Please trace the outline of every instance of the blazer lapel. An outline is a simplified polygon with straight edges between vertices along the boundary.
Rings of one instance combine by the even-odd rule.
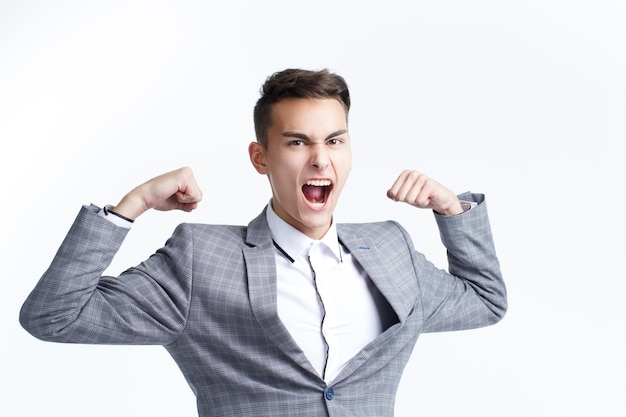
[[[266,335],[270,339],[282,350],[304,368],[317,375],[314,369],[302,351],[292,337],[278,316],[277,307],[277,289],[275,255],[272,239],[266,219],[264,211],[248,225],[246,242],[248,247],[244,248],[243,253],[246,265],[249,291],[249,297],[253,313]]]
[[[405,321],[414,306],[417,292],[417,284],[415,280],[401,280],[395,279],[394,274],[388,264],[389,252],[388,248],[378,246],[372,238],[355,233],[351,226],[338,224],[338,233],[340,242],[346,247],[368,274],[371,280],[386,299],[393,309],[402,324]]]

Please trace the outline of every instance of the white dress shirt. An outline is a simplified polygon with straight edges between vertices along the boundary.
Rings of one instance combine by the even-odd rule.
[[[276,248],[277,284],[277,308],[280,319],[320,376],[327,382],[332,381],[350,360],[365,346],[383,332],[395,315],[388,304],[362,268],[344,248],[339,244],[335,222],[320,241],[311,239],[288,224],[276,215],[270,204],[266,214],[268,223]]]
[[[319,375],[327,382],[331,382],[360,350],[382,333],[395,319],[395,314],[385,299],[359,264],[339,243],[335,221],[321,240],[312,240],[277,216],[269,203],[266,213],[267,222],[276,248],[275,254],[277,274],[277,310],[280,319]],[[104,209],[98,213],[121,227],[131,228],[132,223],[112,211]]]

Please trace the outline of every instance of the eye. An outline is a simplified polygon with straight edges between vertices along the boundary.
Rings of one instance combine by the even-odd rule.
[[[339,145],[344,141],[340,138],[332,138],[327,141],[327,143],[330,145]]]
[[[300,146],[304,145],[304,141],[303,141],[299,139],[296,139],[289,142],[290,147],[291,146]]]

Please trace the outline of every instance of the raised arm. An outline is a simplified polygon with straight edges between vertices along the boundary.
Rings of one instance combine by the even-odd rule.
[[[419,172],[415,171],[403,171],[387,193],[388,197],[396,201],[404,202],[420,208],[428,208],[434,210],[442,241],[447,250],[448,258],[448,272],[436,268],[419,253],[414,254],[414,263],[418,267],[423,310],[425,317],[423,332],[430,332],[470,329],[495,323],[503,317],[507,308],[506,290],[495,250],[484,197],[483,195],[467,193],[457,196],[450,190]]]
[[[107,268],[128,232],[128,228],[121,227],[101,216],[99,207],[93,205],[82,208],[51,264],[25,302],[20,313],[20,321],[23,327],[35,336],[43,340],[78,343],[109,343],[164,344],[174,339],[184,325],[191,292],[191,233],[188,227],[179,227],[166,245],[146,261],[117,277],[103,276],[103,271]],[[120,215],[132,220],[150,208],[164,210],[179,209],[187,211],[194,209],[202,196],[190,168],[181,168],[150,180],[129,192],[113,210]]]

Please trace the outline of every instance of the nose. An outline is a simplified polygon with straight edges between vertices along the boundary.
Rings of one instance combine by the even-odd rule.
[[[320,144],[312,146],[311,157],[311,165],[316,168],[320,170],[327,168],[330,162],[329,153],[324,144]]]

